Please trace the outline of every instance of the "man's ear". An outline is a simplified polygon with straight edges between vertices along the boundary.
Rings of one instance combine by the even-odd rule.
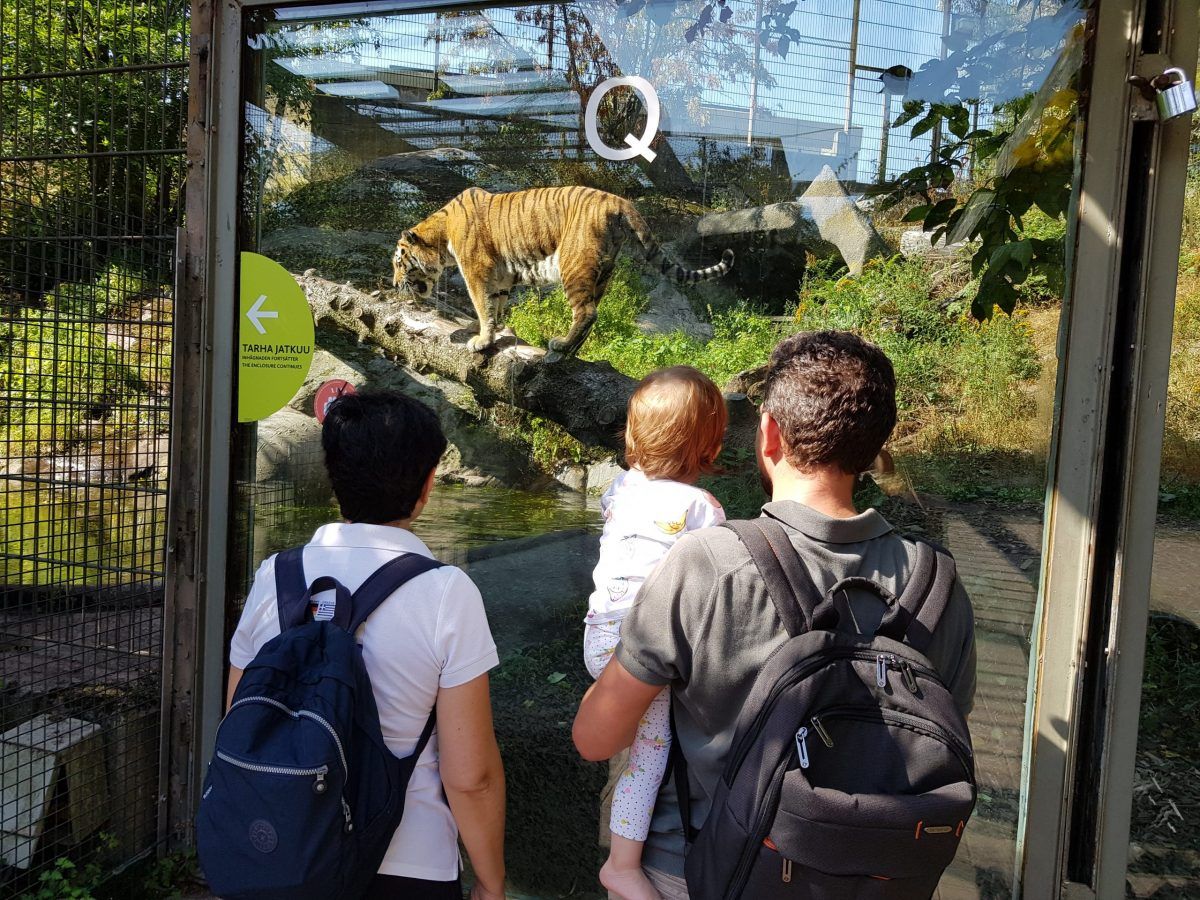
[[[427,503],[433,489],[437,472],[436,466],[430,472],[427,478],[421,494],[420,503],[423,505]]]
[[[782,454],[782,440],[778,424],[770,413],[763,411],[760,416],[759,435],[761,452],[765,457],[773,459]]]

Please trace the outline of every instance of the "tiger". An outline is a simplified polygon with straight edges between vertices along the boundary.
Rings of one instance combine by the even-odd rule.
[[[399,237],[393,259],[393,285],[423,299],[429,299],[443,270],[452,265],[459,266],[479,321],[479,333],[468,340],[470,351],[484,351],[495,343],[497,326],[514,285],[562,285],[573,313],[569,334],[548,341],[550,351],[574,356],[595,323],[598,305],[611,280],[618,254],[630,237],[648,263],[680,283],[689,284],[722,277],[732,269],[734,252],[726,248],[719,263],[699,270],[687,269],[668,258],[633,204],[625,198],[593,188],[572,186],[539,188],[494,194],[477,187],[469,188]]]

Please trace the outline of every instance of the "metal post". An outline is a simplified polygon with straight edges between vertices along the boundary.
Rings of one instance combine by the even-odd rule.
[[[890,118],[892,95],[885,85],[883,92],[883,106],[881,130],[880,155],[877,176],[877,183],[882,184],[887,180],[887,168],[890,134]]]
[[[1139,35],[1147,4],[1162,4],[1154,34],[1173,34],[1172,52],[1181,65],[1194,65],[1196,56],[1195,6],[1169,0],[1103,0],[1090,16],[1094,35],[1082,81],[1092,102],[1080,117],[1087,122],[1076,150],[1084,165],[1068,216],[1075,233],[1059,351],[1060,366],[1047,502],[1041,589],[1035,619],[1034,667],[1030,671],[1015,897],[1123,898],[1141,667],[1157,499],[1157,475],[1170,344],[1170,311],[1188,147],[1186,122],[1167,126],[1169,137],[1137,116],[1128,77],[1149,65],[1137,52],[1150,52]]]
[[[861,14],[861,0],[854,0],[852,13],[851,34],[849,44],[848,77],[848,87],[844,128],[848,132],[853,122],[853,113],[859,39],[859,29]]]
[[[756,22],[754,31],[753,52],[753,58],[750,89],[747,136],[747,146],[752,146],[757,103],[758,76],[761,53],[761,37],[763,4],[762,0],[756,0]]]
[[[233,411],[235,277],[239,155],[242,127],[240,96],[241,5],[234,0],[198,0],[193,4],[187,142],[186,233],[174,322],[175,360],[173,395],[174,451],[171,461],[166,592],[168,664],[164,666],[163,812],[159,835],[177,846],[189,843],[198,789],[222,706],[224,670],[224,592],[227,519],[229,504],[228,452]]]

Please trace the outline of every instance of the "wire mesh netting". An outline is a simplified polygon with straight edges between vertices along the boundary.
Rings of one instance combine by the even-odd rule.
[[[0,861],[0,894],[11,895],[37,888],[40,876],[70,858],[77,866],[111,870],[153,847],[157,838],[160,684],[175,231],[181,220],[187,48],[187,4],[181,1],[5,0],[0,7]]]

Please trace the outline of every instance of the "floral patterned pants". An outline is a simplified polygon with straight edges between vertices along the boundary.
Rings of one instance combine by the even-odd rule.
[[[670,691],[665,688],[653,701],[640,722],[629,756],[628,766],[618,782],[613,794],[610,827],[611,832],[628,839],[641,842],[646,840],[655,803],[666,771],[671,742],[670,721]],[[620,637],[620,621],[589,624],[585,626],[584,655],[587,668],[593,678],[598,678],[611,659]]]

